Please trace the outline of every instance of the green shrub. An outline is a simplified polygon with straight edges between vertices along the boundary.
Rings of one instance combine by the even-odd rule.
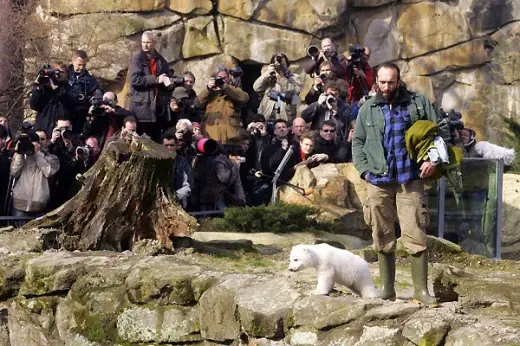
[[[274,205],[242,208],[230,208],[226,209],[224,217],[204,220],[201,225],[201,231],[240,232],[250,233],[263,232],[284,233],[297,232],[301,232],[313,230],[318,230],[330,227],[330,224],[318,223],[314,218],[317,212],[312,207],[293,204],[278,203]]]

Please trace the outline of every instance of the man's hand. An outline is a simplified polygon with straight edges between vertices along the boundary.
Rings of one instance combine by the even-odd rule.
[[[53,130],[51,139],[51,143],[55,143],[60,137],[61,139],[61,132],[59,128],[56,128],[54,129]]]
[[[276,76],[276,72],[277,73],[275,64],[270,64],[267,69],[267,73],[272,76]]]
[[[321,85],[323,85],[323,80],[319,77],[315,77],[314,80],[314,85],[316,88]]]
[[[39,142],[32,142],[33,146],[34,146],[34,150],[35,152],[39,152],[41,148],[41,146]]]
[[[355,69],[354,70],[354,74],[359,77],[366,79],[366,75],[363,70],[357,68]]]
[[[352,142],[354,136],[355,130],[353,127],[352,129],[350,129],[348,134],[347,141],[348,142]]]
[[[424,161],[420,168],[421,174],[420,173],[420,178],[426,178],[431,176],[435,173],[436,169],[436,166],[430,161]]]
[[[318,104],[320,105],[324,105],[325,104],[327,99],[327,95],[323,93],[319,96],[318,100]]]
[[[169,77],[165,74],[161,74],[161,75],[157,77],[157,83],[160,84],[164,84],[164,79]]]
[[[50,86],[52,90],[56,90],[58,88],[57,84],[56,86],[52,78],[49,78],[49,80]]]
[[[322,153],[320,154],[315,154],[313,155],[308,159],[312,162],[319,162],[328,160],[328,158],[329,158],[327,154]]]
[[[215,78],[211,77],[210,77],[208,82],[207,87],[209,90],[213,90],[215,86]]]
[[[281,145],[282,149],[287,150],[289,143],[287,139],[283,139],[281,143]]]
[[[115,113],[115,109],[108,105],[101,105],[101,108],[105,109],[105,112],[108,113]]]

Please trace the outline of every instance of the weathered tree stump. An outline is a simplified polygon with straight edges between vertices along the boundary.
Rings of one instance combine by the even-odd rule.
[[[173,170],[173,164],[176,154],[166,150],[160,145],[148,139],[135,136],[128,143],[120,139],[112,143],[104,150],[99,159],[91,169],[83,175],[83,187],[77,195],[57,209],[25,225],[24,229],[41,228],[56,228],[62,231],[59,242],[62,247],[68,250],[112,250],[121,251],[132,248],[133,241],[147,238],[159,240],[168,247],[172,246],[170,238],[176,236],[189,237],[197,228],[197,221],[183,210],[176,201],[170,186]]]

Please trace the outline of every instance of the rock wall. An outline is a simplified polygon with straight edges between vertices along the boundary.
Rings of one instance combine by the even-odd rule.
[[[397,61],[402,68],[403,79],[411,88],[422,92],[443,107],[461,110],[467,123],[476,129],[480,138],[497,139],[497,127],[499,115],[516,116],[520,108],[520,74],[519,70],[520,2],[508,0],[460,0],[456,1],[378,0],[239,0],[123,0],[114,2],[103,0],[48,0],[41,3],[38,12],[47,23],[52,23],[53,56],[68,59],[70,51],[79,47],[86,49],[92,57],[90,68],[97,76],[109,81],[118,81],[114,88],[124,96],[128,89],[121,78],[131,56],[139,49],[140,32],[151,29],[160,36],[158,48],[176,71],[192,70],[198,78],[195,89],[201,90],[216,63],[224,63],[231,66],[239,63],[253,73],[266,63],[275,51],[284,51],[293,62],[292,69],[304,76],[300,64],[307,59],[306,50],[309,44],[319,44],[319,39],[326,36],[333,37],[340,47],[341,53],[347,51],[349,43],[359,43],[372,48],[371,66],[388,60]],[[312,80],[306,76],[304,92],[308,91]]]

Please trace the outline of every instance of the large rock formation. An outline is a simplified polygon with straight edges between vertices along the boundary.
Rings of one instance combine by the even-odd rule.
[[[275,51],[284,51],[294,63],[292,69],[301,74],[301,64],[306,58],[306,49],[309,44],[317,44],[322,37],[331,36],[339,43],[340,51],[345,52],[349,43],[359,43],[372,48],[371,64],[376,65],[388,60],[397,61],[402,67],[403,79],[411,88],[422,92],[443,107],[460,109],[467,123],[476,129],[479,137],[499,140],[499,115],[504,114],[515,118],[518,114],[518,90],[520,78],[518,38],[520,7],[516,1],[502,0],[472,0],[461,2],[436,2],[416,0],[399,1],[385,0],[331,0],[318,2],[309,0],[226,1],[192,0],[181,1],[141,0],[126,0],[122,2],[53,0],[42,3],[38,13],[50,28],[52,40],[52,53],[49,57],[68,60],[72,49],[84,48],[94,57],[89,66],[96,76],[112,81],[121,77],[130,56],[138,50],[139,35],[144,30],[154,30],[160,37],[159,50],[177,70],[199,66],[208,71],[219,61],[230,66],[240,64],[255,78],[260,72],[258,64],[265,65]],[[200,90],[206,83],[207,74],[197,75],[196,90]],[[121,91],[120,99],[124,100],[129,89],[118,86],[117,91]],[[302,75],[307,92],[311,84],[310,77]],[[39,50],[35,60],[43,60],[46,53]]]

